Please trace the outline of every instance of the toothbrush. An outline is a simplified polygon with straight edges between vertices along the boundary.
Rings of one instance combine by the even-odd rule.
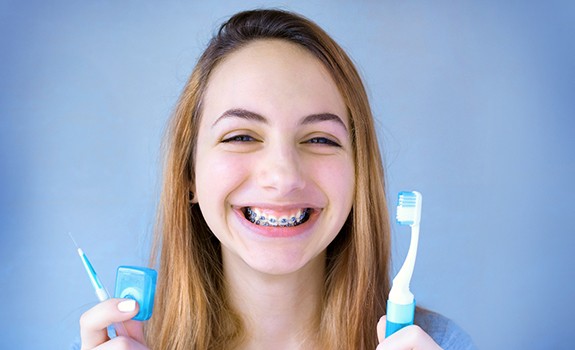
[[[95,290],[96,296],[100,302],[104,301],[110,298],[109,294],[101,282],[92,265],[88,259],[86,255],[81,248],[79,248],[76,242],[69,232],[69,235],[76,247],[85,269]],[[127,330],[122,322],[118,322],[113,324],[117,336],[129,336]]]
[[[400,270],[393,280],[391,289],[387,303],[386,337],[407,326],[413,324],[415,309],[415,299],[409,288],[410,282],[415,264],[419,235],[419,227],[421,218],[422,196],[419,192],[413,191],[404,191],[399,193],[396,219],[400,225],[411,226],[411,239],[409,249],[405,260]]]

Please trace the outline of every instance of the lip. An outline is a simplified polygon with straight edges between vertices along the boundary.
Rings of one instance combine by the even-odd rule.
[[[263,226],[257,225],[246,219],[242,207],[236,206],[233,207],[233,211],[237,219],[240,223],[243,226],[251,233],[262,238],[280,238],[303,237],[311,231],[311,229],[315,224],[321,209],[314,208],[309,206],[293,206],[271,207],[268,205],[257,206],[259,205],[253,205],[253,207],[264,208],[274,210],[300,208],[308,208],[312,209],[306,222],[296,226],[286,227]]]

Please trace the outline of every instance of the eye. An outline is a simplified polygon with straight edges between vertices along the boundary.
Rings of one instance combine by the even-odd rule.
[[[233,136],[232,136],[222,140],[221,142],[224,143],[243,142],[252,142],[257,141],[256,139],[251,136],[247,135],[235,135]]]
[[[331,146],[340,147],[342,146],[338,143],[328,138],[324,137],[314,137],[310,139],[305,143],[314,144],[324,145]]]

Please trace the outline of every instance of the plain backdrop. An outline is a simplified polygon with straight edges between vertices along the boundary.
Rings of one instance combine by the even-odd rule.
[[[420,247],[412,287],[419,304],[445,314],[467,330],[481,349],[570,349],[572,341],[575,230],[570,220],[574,218],[575,132],[575,4],[568,1],[298,1],[289,2],[159,1],[0,1],[0,321],[2,349],[67,349],[79,332],[79,315],[97,302],[68,233],[72,233],[94,264],[108,290],[113,288],[116,266],[123,264],[146,265],[161,178],[161,141],[167,119],[194,64],[219,24],[236,11],[261,7],[276,7],[296,11],[316,21],[348,51],[364,77],[376,119],[387,172],[389,207],[394,213],[397,191],[415,189],[423,192],[424,202]],[[408,247],[409,230],[394,226],[394,272],[399,268]]]

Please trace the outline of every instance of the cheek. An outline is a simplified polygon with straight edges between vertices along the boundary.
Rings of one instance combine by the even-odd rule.
[[[225,220],[223,220],[226,214],[226,207],[229,196],[234,190],[240,186],[246,177],[246,165],[244,164],[235,157],[226,156],[215,152],[207,152],[197,158],[196,167],[196,191],[198,195],[198,201],[204,217],[208,225],[214,234],[221,240],[220,233],[226,232]]]
[[[316,169],[309,172],[317,174],[316,183],[322,184],[325,190],[329,192],[332,197],[332,200],[340,201],[341,207],[351,207],[351,204],[355,188],[355,168],[353,162],[347,159],[333,162],[328,161],[318,164],[320,166],[314,167]]]
[[[196,165],[196,183],[197,191],[206,193],[209,195],[224,194],[223,192],[242,182],[246,175],[249,168],[249,163],[234,155],[213,153],[207,153],[198,158]]]

